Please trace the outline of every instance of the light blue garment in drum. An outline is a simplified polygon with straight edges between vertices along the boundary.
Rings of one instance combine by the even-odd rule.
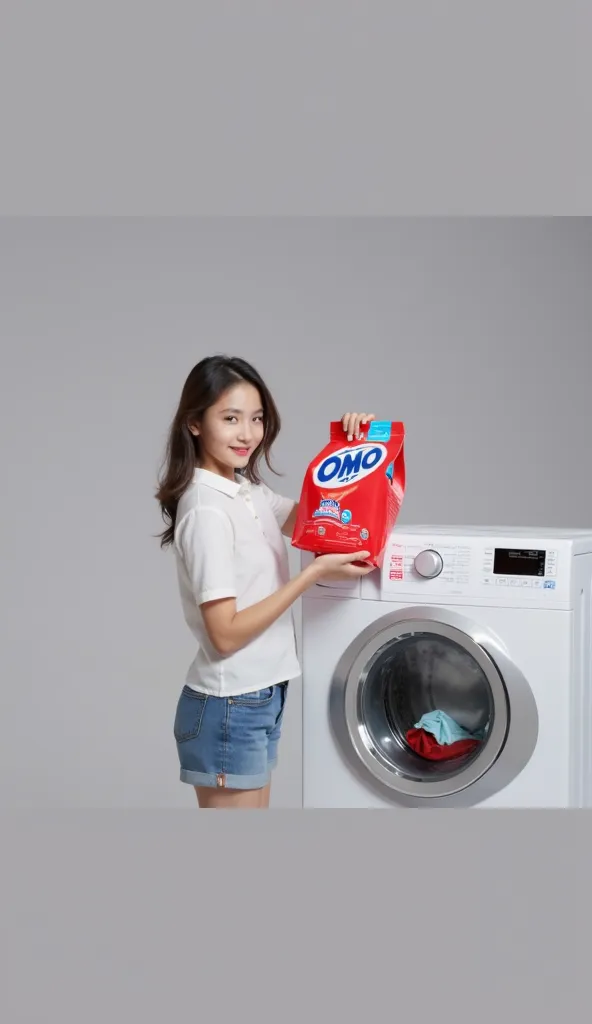
[[[482,740],[485,734],[485,729],[472,733],[466,730],[442,710],[435,711],[424,714],[414,727],[420,729],[433,735],[440,745],[449,745],[458,741],[467,739]]]

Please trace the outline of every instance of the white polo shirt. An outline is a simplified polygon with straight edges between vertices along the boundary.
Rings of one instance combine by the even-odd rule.
[[[287,550],[281,529],[295,504],[293,500],[279,496],[265,485],[254,485],[238,475],[235,482],[203,469],[196,469],[193,480],[180,499],[175,526],[174,546],[181,599],[185,619],[198,644],[197,654],[187,673],[186,682],[193,689],[216,696],[233,696],[267,687],[299,676],[301,671],[297,656],[292,609],[288,610],[263,633],[237,652],[223,657],[216,651],[207,636],[200,608],[201,603],[234,596],[238,611],[257,603],[282,587],[290,578]]]

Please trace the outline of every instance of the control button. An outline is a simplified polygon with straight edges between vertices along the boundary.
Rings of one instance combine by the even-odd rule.
[[[443,569],[443,560],[440,554],[433,549],[427,549],[420,552],[414,559],[414,567],[416,572],[421,576],[428,579],[433,579],[440,575]]]
[[[547,574],[545,574],[549,577],[555,577],[557,573],[556,566],[552,565],[554,566],[549,565],[547,569]]]
[[[506,586],[508,581],[507,582],[507,578],[503,577],[498,577],[496,580],[496,584],[502,586]]]
[[[542,588],[543,582],[541,579],[536,578],[531,581],[531,586],[535,588]]]

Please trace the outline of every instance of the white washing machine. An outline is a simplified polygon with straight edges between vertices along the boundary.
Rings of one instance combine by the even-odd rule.
[[[382,568],[355,582],[315,585],[303,597],[303,801],[305,808],[351,808],[460,807],[498,808],[587,807],[592,806],[592,702],[591,698],[592,600],[592,531],[415,526],[395,528],[388,544]],[[442,711],[468,732],[483,737],[476,749],[451,759],[434,762],[414,751],[407,736],[425,713]],[[303,565],[313,556],[303,554]]]

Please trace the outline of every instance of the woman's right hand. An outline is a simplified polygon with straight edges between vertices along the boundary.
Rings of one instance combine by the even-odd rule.
[[[312,565],[315,577],[319,579],[326,579],[343,580],[359,578],[372,572],[375,567],[371,565],[354,565],[353,562],[363,562],[371,555],[367,550],[345,554],[326,554],[317,557]]]

